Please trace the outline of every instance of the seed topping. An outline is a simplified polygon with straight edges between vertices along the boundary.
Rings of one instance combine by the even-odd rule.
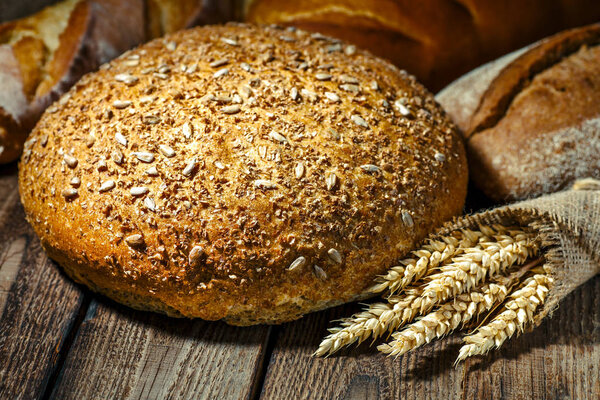
[[[128,84],[128,85],[136,83],[136,82],[140,79],[135,76],[128,74],[124,73],[122,74],[118,74],[115,76],[115,80],[119,82],[122,82]]]
[[[295,176],[297,179],[301,179],[303,176],[305,172],[305,168],[303,163],[302,162],[298,162],[294,169],[295,175]]]
[[[410,227],[414,226],[414,222],[412,217],[408,211],[403,211],[402,214],[402,220],[405,226]]]
[[[140,247],[144,246],[145,243],[142,235],[138,234],[135,234],[128,236],[125,238],[125,242],[131,247],[133,248]]]
[[[300,256],[294,260],[288,267],[288,271],[293,271],[302,268],[306,263],[306,258],[302,256]]]
[[[241,108],[238,104],[234,104],[232,105],[226,106],[222,108],[221,107],[221,112],[227,114],[235,114],[239,112],[240,112]]]
[[[189,264],[192,266],[197,266],[201,260],[203,255],[204,255],[204,250],[202,246],[196,245],[191,250],[188,257]]]
[[[76,188],[80,186],[81,182],[81,181],[79,177],[73,177],[70,181],[71,186],[72,186]]]
[[[104,182],[100,185],[99,192],[106,192],[112,190],[115,186],[115,182],[112,180],[108,180]]]
[[[156,209],[156,205],[154,200],[150,197],[146,197],[144,200],[144,206],[148,209],[152,211],[155,211]]]
[[[165,157],[170,158],[175,156],[175,152],[171,147],[167,145],[162,144],[158,146],[160,151]]]
[[[145,116],[144,116],[143,120],[145,124],[152,125],[158,124],[161,120],[159,117],[152,115],[147,115]]]
[[[343,74],[339,76],[339,80],[343,83],[348,84],[358,84],[359,82],[357,78],[351,76],[346,74]]]
[[[238,46],[239,44],[236,40],[229,38],[221,38],[221,41],[229,45],[234,46]]]
[[[327,274],[322,268],[317,265],[314,265],[313,267],[314,273],[316,277],[322,280],[326,280],[328,276],[327,275]]]
[[[342,257],[338,250],[334,249],[335,248],[331,248],[328,250],[328,254],[329,258],[338,264],[341,264],[343,260],[342,261]]]
[[[127,139],[121,132],[117,132],[115,135],[115,138],[118,143],[126,147],[128,143]]]
[[[354,84],[343,84],[339,86],[342,90],[353,93],[358,93],[359,91],[359,86]]]
[[[412,116],[412,112],[403,104],[401,99],[394,101],[394,105],[401,115],[405,117],[410,117]]]
[[[284,136],[274,130],[269,133],[269,136],[271,139],[280,143],[288,143],[288,141]]]
[[[221,170],[227,169],[226,168],[226,167],[222,162],[217,160],[217,161],[214,162],[215,167]]]
[[[114,105],[112,106],[118,109],[124,109],[130,106],[131,106],[132,102],[127,100],[123,101],[124,100],[115,100],[112,104]]]
[[[147,152],[133,152],[134,156],[139,160],[145,163],[150,163],[154,161],[154,154]]]
[[[365,164],[360,166],[361,169],[366,172],[373,173],[380,171],[380,168],[377,166],[373,164]]]
[[[63,156],[64,161],[67,166],[72,169],[76,167],[78,163],[78,160],[74,157],[70,155],[65,153]]]
[[[263,189],[268,190],[277,189],[277,185],[274,183],[268,180],[258,179],[253,182],[255,188]]]
[[[132,187],[130,190],[130,194],[133,196],[141,196],[148,193],[149,192],[149,188],[147,187]]]
[[[213,78],[218,78],[225,75],[229,73],[229,69],[227,68],[223,68],[217,71],[213,74]]]
[[[112,152],[112,158],[115,163],[120,165],[121,164],[123,163],[124,159],[123,153],[120,150],[116,149]]]
[[[195,159],[191,159],[186,165],[183,170],[182,173],[184,176],[190,176],[193,172],[195,169],[197,165],[197,161]]]
[[[299,95],[297,88],[293,87],[290,92],[290,96],[295,102],[298,99]]]
[[[325,92],[325,97],[332,102],[338,102],[340,101],[340,97],[335,93],[331,92]]]
[[[192,126],[189,122],[185,122],[182,127],[182,133],[186,139],[188,139],[192,136],[193,132],[193,130]]]
[[[317,73],[315,76],[316,79],[322,81],[326,81],[331,79],[332,77],[332,75],[327,73]]]
[[[335,187],[337,183],[337,175],[333,173],[332,173],[328,175],[326,179],[326,186],[328,190],[333,190]]]
[[[154,166],[152,166],[146,170],[146,174],[154,177],[159,175],[159,173],[156,167]]]
[[[70,199],[76,197],[78,194],[78,190],[74,188],[68,188],[62,191],[63,198],[64,196],[66,199]]]
[[[177,45],[177,43],[173,41],[169,41],[165,46],[168,50],[173,51],[176,49]]]

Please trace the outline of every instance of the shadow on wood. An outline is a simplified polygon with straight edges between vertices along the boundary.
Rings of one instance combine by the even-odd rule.
[[[45,391],[47,383],[57,367],[61,350],[81,307],[83,296],[74,284],[54,268],[42,249],[39,241],[25,220],[23,210],[20,204],[17,190],[16,163],[0,168],[0,356],[0,399],[40,398]]]
[[[595,293],[600,293],[600,278],[597,277],[567,297],[555,313],[554,318],[546,320],[534,331],[512,339],[499,350],[484,357],[475,358],[454,368],[453,364],[462,342],[458,334],[434,342],[397,359],[385,357],[367,344],[343,350],[330,358],[312,358],[311,355],[327,332],[325,328],[337,325],[328,321],[351,315],[361,308],[356,304],[346,305],[311,315],[301,320],[282,326],[274,339],[275,344],[262,392],[264,399],[275,399],[298,395],[304,398],[373,398],[386,399],[419,398],[441,399],[514,397],[519,398],[553,399],[558,396],[583,399],[596,399],[600,393],[596,378],[600,375],[600,316]],[[377,393],[376,397],[363,396],[364,387],[376,388],[370,394]],[[356,394],[349,394],[348,387],[356,387]],[[360,388],[356,385],[357,379],[361,382]],[[570,371],[579,371],[576,376]]]

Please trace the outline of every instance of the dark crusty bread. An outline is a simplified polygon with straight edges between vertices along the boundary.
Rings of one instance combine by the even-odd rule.
[[[158,311],[177,316],[223,319],[232,324],[277,323],[298,318],[305,313],[363,297],[365,288],[431,230],[462,210],[467,181],[466,158],[460,135],[430,94],[407,73],[359,49],[352,55],[344,54],[345,43],[300,31],[232,24],[194,29],[158,39],[129,52],[82,79],[58,103],[47,110],[27,141],[20,167],[20,193],[29,220],[51,257],[58,261],[75,280],[132,307]]]
[[[353,43],[391,61],[398,66],[413,74],[430,89],[436,91],[458,77],[479,65],[544,37],[568,28],[593,23],[600,20],[600,0],[460,0],[314,0],[292,1],[270,0],[241,0],[244,4],[240,17],[250,22],[292,25],[304,29],[324,33]]]
[[[438,94],[437,98],[461,129],[466,137],[472,177],[487,195],[497,200],[521,199],[555,191],[570,185],[575,179],[589,176],[600,177],[600,24],[596,24],[563,32],[478,69],[450,85]]]

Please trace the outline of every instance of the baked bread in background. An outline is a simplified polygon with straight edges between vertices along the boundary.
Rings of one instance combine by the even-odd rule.
[[[85,73],[144,40],[143,13],[143,4],[141,0],[130,0],[124,1],[110,0],[88,1],[68,0],[47,8],[32,16],[19,20],[0,24],[0,83],[2,90],[0,97],[0,163],[11,162],[20,155],[25,138],[45,108],[55,100]]]
[[[460,135],[430,93],[410,75],[358,48],[349,55],[347,43],[298,30],[231,24],[193,29],[166,36],[128,52],[94,73],[88,74],[43,115],[26,144],[19,171],[20,191],[26,214],[47,251],[75,280],[134,308],[157,311],[176,316],[222,319],[233,324],[279,323],[299,318],[303,314],[360,298],[375,276],[384,272],[434,228],[461,211],[466,194],[467,178],[466,158]]]
[[[492,199],[503,201],[534,197],[570,186],[576,179],[588,177],[600,178],[600,23],[559,33],[479,68],[453,83],[438,94],[437,99],[461,129],[466,139],[471,175],[476,184]]]
[[[231,17],[231,1],[203,0],[67,0],[46,8],[29,17],[0,24],[0,108],[0,164],[13,161],[21,154],[23,142],[43,111],[85,73],[94,70],[100,65],[129,49],[152,38],[196,24],[224,21]]]
[[[475,67],[544,37],[564,29],[600,21],[600,1],[594,0],[463,0],[459,1],[439,0],[300,0],[293,1],[267,0],[241,0],[240,18],[249,22],[289,25],[333,36],[353,43],[391,61],[396,65],[412,73],[432,91],[436,91]]]

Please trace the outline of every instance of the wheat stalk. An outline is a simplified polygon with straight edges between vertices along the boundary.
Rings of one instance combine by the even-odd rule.
[[[330,334],[322,341],[314,355],[319,356],[331,354],[343,347],[356,342],[360,343],[370,337],[376,338],[409,322],[419,315],[427,313],[438,305],[476,285],[486,277],[504,270],[516,263],[522,264],[529,255],[536,254],[538,246],[533,234],[519,229],[509,230],[501,226],[480,227],[481,231],[461,230],[458,238],[448,235],[445,241],[429,241],[427,251],[433,250],[444,255],[444,246],[451,249],[445,254],[455,254],[458,247],[463,254],[453,258],[449,264],[440,268],[441,272],[427,278],[431,280],[423,287],[418,286],[407,288],[403,294],[388,297],[388,303],[376,303],[349,318],[343,320],[340,327],[330,328]],[[387,280],[389,289],[402,279],[394,282]],[[440,261],[442,256],[436,256],[435,260]],[[414,273],[415,277],[423,273]],[[487,255],[483,254],[487,249]]]
[[[522,332],[524,328],[527,324],[533,323],[534,312],[539,306],[543,304],[553,280],[550,276],[542,274],[537,274],[523,282],[522,288],[514,292],[510,295],[511,300],[507,301],[498,315],[488,324],[483,326],[474,334],[467,336],[463,339],[466,344],[461,348],[456,363],[464,360],[468,357],[476,355],[485,354],[494,347],[498,348],[509,338],[516,332]]]
[[[435,338],[440,338],[482,314],[503,302],[510,290],[529,269],[538,264],[542,260],[535,260],[507,277],[502,276],[498,277],[491,283],[482,285],[468,293],[461,294],[451,301],[442,305],[435,311],[425,316],[418,321],[408,326],[403,330],[392,335],[394,340],[389,343],[378,346],[379,351],[390,355],[399,356],[428,343]]]

